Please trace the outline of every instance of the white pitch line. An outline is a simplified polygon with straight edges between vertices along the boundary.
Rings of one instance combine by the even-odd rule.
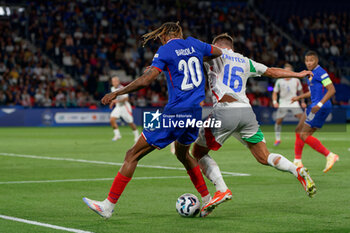
[[[8,220],[25,223],[27,224],[40,226],[49,228],[54,229],[71,232],[78,233],[93,233],[93,232],[81,230],[80,229],[68,228],[55,225],[33,221],[20,218],[13,217],[4,215],[0,215],[0,218],[7,220]]]
[[[2,184],[19,184],[38,183],[51,183],[70,182],[78,182],[97,181],[105,181],[114,180],[114,178],[97,178],[93,179],[73,179],[53,180],[46,180],[26,181],[10,181],[0,182],[0,186]],[[189,176],[165,176],[161,177],[133,177],[132,180],[143,180],[170,179],[174,179],[189,178]]]
[[[9,153],[0,153],[1,156],[16,157],[26,158],[39,159],[49,160],[64,161],[79,162],[84,163],[99,164],[110,165],[121,166],[124,164],[120,163],[102,161],[87,160],[81,159],[68,158],[54,157],[40,156],[32,155],[28,155]],[[171,170],[185,170],[184,168],[176,167],[160,166],[148,165],[144,165],[138,164],[137,167],[150,168],[162,169]],[[250,176],[250,174],[242,173],[238,173],[228,172],[222,171],[221,173],[226,175],[237,176]]]

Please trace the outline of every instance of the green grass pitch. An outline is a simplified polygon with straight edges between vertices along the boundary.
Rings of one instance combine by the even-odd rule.
[[[331,150],[340,155],[340,161],[325,175],[322,171],[325,165],[325,158],[305,144],[303,162],[309,170],[317,186],[317,194],[312,200],[307,196],[300,183],[291,174],[279,172],[273,168],[258,164],[248,150],[232,138],[217,152],[210,153],[223,171],[242,173],[247,173],[252,176],[225,176],[225,181],[233,193],[233,200],[220,206],[206,218],[182,218],[175,212],[175,202],[178,196],[188,192],[199,196],[188,178],[180,178],[187,175],[185,171],[137,167],[134,177],[169,177],[169,179],[135,179],[130,182],[119,201],[113,217],[105,221],[86,207],[82,200],[84,196],[102,201],[108,193],[112,180],[65,182],[31,183],[5,183],[12,181],[32,181],[82,179],[114,178],[119,168],[115,165],[86,163],[67,161],[3,156],[4,153],[90,160],[122,163],[125,152],[133,145],[133,135],[129,128],[121,127],[122,139],[116,142],[111,142],[112,132],[109,127],[16,128],[0,128],[0,189],[0,214],[45,223],[99,233],[114,232],[234,232],[350,232],[350,124],[344,132],[321,131],[314,134]],[[274,136],[270,125],[262,127],[270,151],[282,154],[292,161],[294,150],[294,133],[286,133],[287,129],[295,126],[283,126],[282,143],[277,147],[273,147]],[[175,167],[182,167],[168,148],[159,151],[154,151],[141,160],[139,164]],[[63,232],[58,230],[6,220],[0,218],[0,233],[49,232]],[[210,192],[214,194],[215,188],[206,179]],[[332,129],[332,125],[327,125],[328,129]]]

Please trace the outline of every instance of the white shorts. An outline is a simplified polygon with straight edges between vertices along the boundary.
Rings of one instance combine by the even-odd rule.
[[[289,111],[293,113],[294,116],[300,114],[304,113],[303,112],[303,111],[300,106],[295,106],[297,107],[279,107],[276,114],[276,119],[280,119],[285,117]]]
[[[261,141],[265,142],[264,137],[259,127],[255,114],[252,109],[250,105],[242,105],[239,103],[218,103],[214,108],[209,117],[215,118],[216,120],[220,120],[222,123],[220,128],[201,128],[196,143],[201,146],[206,147],[212,150],[218,150],[230,136],[233,136],[245,145],[246,145],[246,141],[253,143],[257,143]]]
[[[132,109],[130,104],[129,103],[125,103],[125,104],[120,106],[116,106],[113,110],[110,115],[110,117],[118,118],[122,118],[126,123],[132,123],[133,121]]]

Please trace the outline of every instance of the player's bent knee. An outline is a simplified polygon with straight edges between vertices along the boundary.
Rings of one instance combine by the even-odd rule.
[[[134,149],[132,148],[128,150],[126,154],[124,159],[124,163],[131,163],[137,161],[137,157],[135,153],[134,154]]]
[[[306,140],[309,135],[305,133],[301,133],[300,136],[301,140],[304,141]]]

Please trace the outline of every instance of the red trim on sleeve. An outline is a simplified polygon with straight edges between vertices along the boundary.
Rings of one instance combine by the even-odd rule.
[[[213,51],[213,46],[211,44],[211,50],[210,52],[212,55]]]
[[[218,101],[219,101],[219,98],[217,94],[212,90],[212,92]]]
[[[174,87],[171,74],[169,69],[167,65],[167,68],[169,75],[172,86],[174,89]]]
[[[155,66],[152,67],[156,68],[161,74],[162,72],[163,71],[159,68]]]

